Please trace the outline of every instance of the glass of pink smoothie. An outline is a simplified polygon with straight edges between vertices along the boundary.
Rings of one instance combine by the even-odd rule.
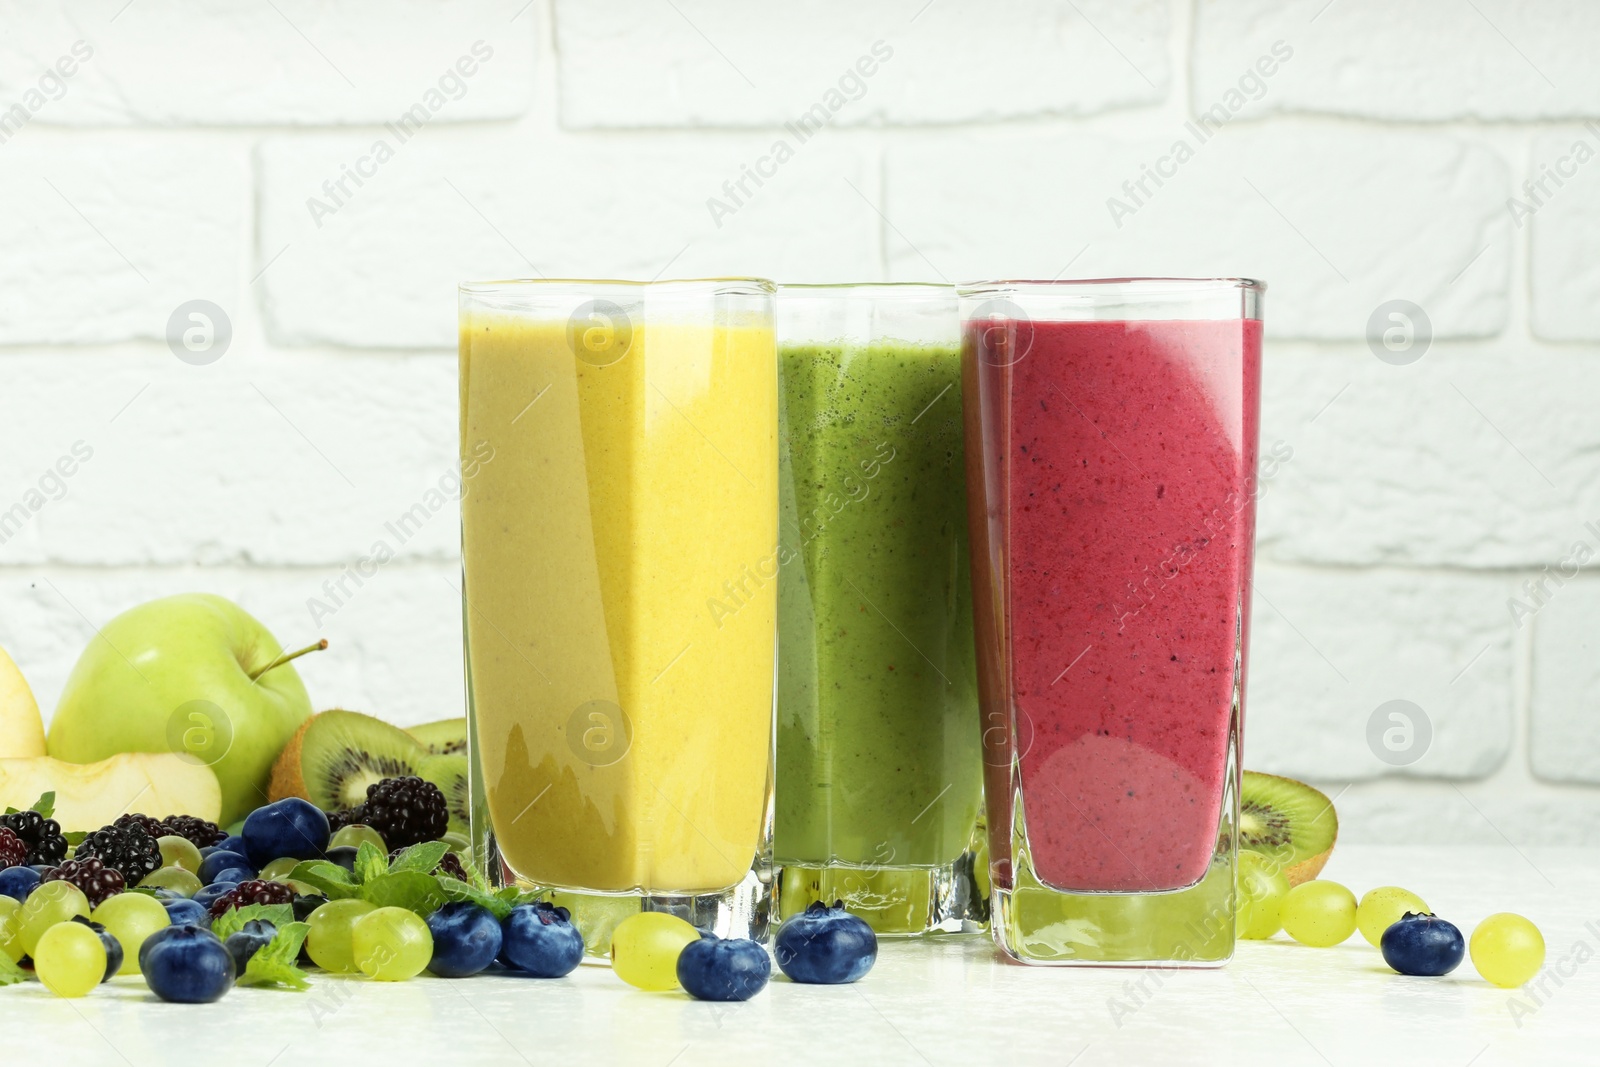
[[[970,531],[995,938],[1008,955],[1028,963],[1220,964],[1232,955],[1238,783],[1254,533],[1263,285],[1242,279],[1120,279],[1064,282],[996,282],[962,286],[964,406]]]

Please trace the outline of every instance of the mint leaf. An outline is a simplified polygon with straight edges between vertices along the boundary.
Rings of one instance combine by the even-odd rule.
[[[16,984],[26,981],[27,974],[6,952],[0,951],[0,987]]]
[[[459,859],[468,876],[468,882],[481,892],[488,893],[491,888],[487,879],[481,870],[476,864],[468,852],[457,853]]]
[[[495,897],[511,907],[522,904],[535,902],[545,898],[542,893],[520,889],[515,885],[502,887],[494,893]]]
[[[212,922],[211,929],[216,936],[223,939],[243,928],[246,923],[253,920],[263,920],[271,923],[280,930],[294,921],[293,908],[290,904],[254,904],[229,910]]]
[[[385,852],[369,841],[364,841],[359,847],[354,866],[355,881],[363,884],[387,873],[390,867]]]
[[[31,810],[38,812],[45,820],[50,818],[54,815],[56,793],[52,791],[47,791],[31,806]]]
[[[504,920],[510,913],[514,905],[473,885],[448,876],[438,876],[435,880],[448,900],[474,903],[490,911],[499,920]]]
[[[415,872],[425,874],[431,874],[450,847],[443,841],[435,841],[418,844],[405,849],[389,866],[390,872]]]
[[[75,847],[83,842],[89,835],[90,831],[73,831],[69,832],[64,832],[63,836],[69,845]]]
[[[449,900],[436,879],[429,875],[412,871],[383,873],[362,886],[361,895],[363,899],[380,907],[398,907],[407,909],[425,918]]]
[[[360,888],[351,872],[336,864],[322,859],[298,863],[288,876],[293,880],[301,881],[311,885],[331,900],[356,897],[360,895]]]
[[[245,973],[238,979],[241,984],[276,984],[299,990],[309,989],[308,975],[295,964],[309,928],[308,923],[290,922],[280,927],[273,940],[256,952],[247,963]]]

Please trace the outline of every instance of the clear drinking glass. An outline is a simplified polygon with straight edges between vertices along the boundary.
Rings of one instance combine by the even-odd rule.
[[[982,783],[966,525],[960,382],[960,322],[953,286],[864,284],[780,286],[776,311],[781,378],[778,765],[775,841],[785,917],[816,901],[841,901],[885,935],[961,929],[984,916],[973,878],[974,840]]]
[[[1249,280],[1122,279],[1078,282],[993,282],[962,287],[963,374],[976,627],[996,942],[1012,957],[1030,963],[1218,964],[1232,956],[1239,762],[1254,533],[1263,285]]]
[[[460,413],[465,492],[462,503],[463,589],[474,837],[477,854],[500,880],[548,890],[570,907],[592,953],[606,953],[614,923],[639,910],[666,910],[723,936],[766,938],[772,907],[771,833],[776,576],[777,506],[777,378],[771,283],[753,278],[645,283],[559,280],[468,283],[460,291]]]

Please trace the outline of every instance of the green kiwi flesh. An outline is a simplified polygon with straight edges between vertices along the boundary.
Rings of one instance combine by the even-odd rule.
[[[408,732],[357,711],[330,710],[314,718],[301,741],[300,767],[307,797],[320,808],[331,811],[351,808],[365,801],[368,786],[389,777],[416,775],[428,754]]]
[[[470,817],[470,799],[468,789],[468,760],[465,754],[445,754],[425,757],[418,771],[420,776],[436,785],[444,794],[449,812],[449,830],[467,836]]]
[[[451,754],[465,754],[467,750],[467,731],[465,717],[457,717],[410,727],[406,729],[428,753],[436,755]]]
[[[1338,825],[1336,812],[1330,799],[1317,789],[1293,779],[1246,770],[1242,777],[1240,808],[1240,847],[1263,855],[1281,867],[1292,886],[1316,878],[1327,861],[1337,837]]]

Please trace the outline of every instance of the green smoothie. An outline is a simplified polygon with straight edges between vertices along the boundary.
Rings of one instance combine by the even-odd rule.
[[[908,879],[886,868],[938,868],[955,864],[969,846],[981,798],[981,760],[968,559],[958,347],[880,344],[863,346],[779,345],[782,374],[780,473],[779,662],[775,856],[797,868],[864,867],[852,880],[861,893],[895,893]],[[904,920],[915,924],[916,903]]]

